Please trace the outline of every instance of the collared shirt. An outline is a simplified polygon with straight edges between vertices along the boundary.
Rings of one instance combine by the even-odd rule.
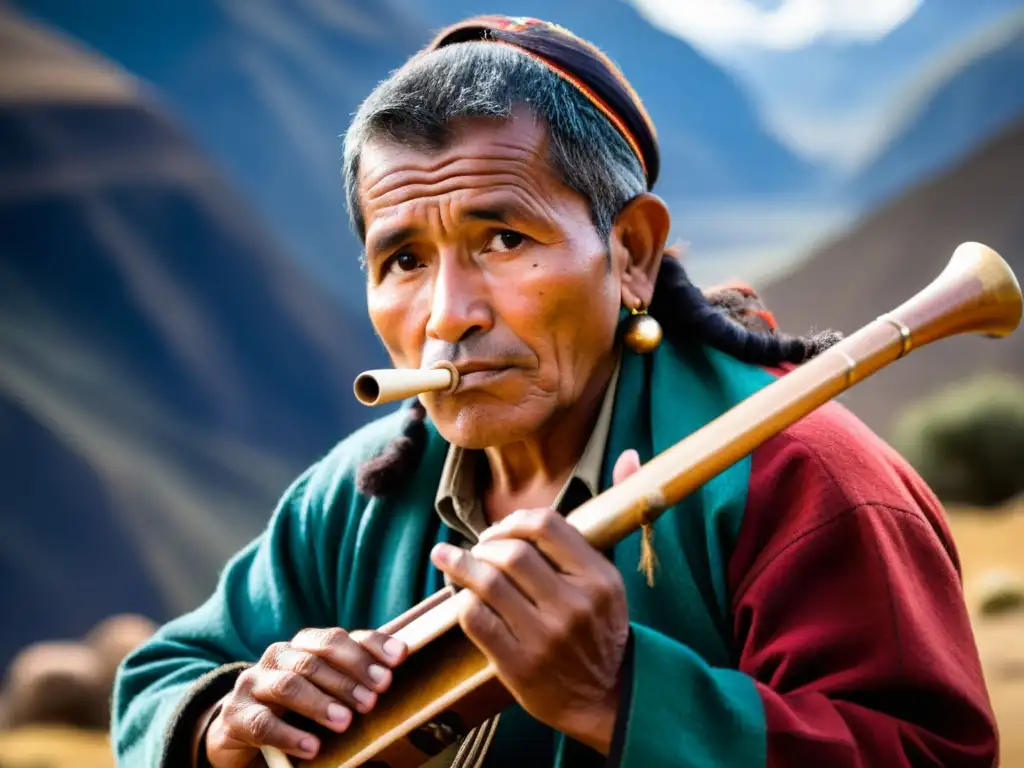
[[[435,500],[435,507],[443,522],[458,532],[470,542],[475,542],[479,534],[488,527],[478,483],[482,452],[464,449],[454,445],[449,448]],[[564,512],[569,511],[599,493],[604,455],[609,434],[620,365],[617,363],[604,396],[597,420],[574,471],[553,502],[552,507]]]

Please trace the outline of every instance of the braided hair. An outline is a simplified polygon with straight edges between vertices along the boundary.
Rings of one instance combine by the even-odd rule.
[[[743,286],[727,287],[708,296],[690,281],[680,260],[667,254],[659,271],[650,312],[662,325],[666,336],[681,340],[694,338],[743,362],[766,367],[774,367],[784,363],[799,364],[812,358],[837,342],[841,337],[840,333],[830,330],[806,336],[792,336],[778,331],[771,316],[763,306],[755,292]],[[766,321],[771,327],[770,331],[758,330],[759,326]]]
[[[774,319],[764,306],[756,292],[744,285],[727,285],[704,292],[691,283],[681,261],[667,253],[658,273],[650,314],[662,325],[666,339],[679,342],[696,339],[743,362],[766,367],[775,367],[785,363],[799,364],[814,357],[840,340],[842,334],[830,330],[805,336],[791,336],[778,331]],[[426,446],[425,408],[417,398],[408,412],[403,432],[389,443],[380,454],[366,461],[357,472],[357,486],[362,495],[381,496],[402,485],[416,469]]]

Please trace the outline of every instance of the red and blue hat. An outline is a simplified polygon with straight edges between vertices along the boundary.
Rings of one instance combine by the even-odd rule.
[[[652,189],[657,179],[660,167],[660,156],[655,128],[638,95],[612,60],[597,47],[561,26],[535,18],[483,15],[461,21],[443,30],[427,47],[427,52],[461,42],[486,41],[513,46],[545,65],[552,72],[571,84],[591,102],[621,134],[638,158],[646,178],[648,189]]]

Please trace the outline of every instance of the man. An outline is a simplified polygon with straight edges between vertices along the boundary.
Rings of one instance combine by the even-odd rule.
[[[956,556],[937,501],[899,457],[838,405],[828,405],[781,434],[606,554],[589,547],[562,515],[770,382],[835,339],[829,335],[805,339],[749,330],[709,303],[665,248],[670,215],[651,190],[658,175],[657,138],[638,98],[606,56],[563,29],[535,20],[483,17],[453,27],[370,94],[346,135],[344,174],[353,224],[364,241],[369,313],[396,367],[419,367],[452,360],[462,373],[458,393],[425,395],[344,440],[289,488],[263,535],[230,562],[209,602],[166,626],[122,667],[115,703],[117,749],[123,765],[250,766],[261,744],[310,758],[321,743],[296,714],[338,733],[377,704],[408,649],[372,631],[451,580],[475,596],[459,619],[464,630],[490,659],[518,704],[487,724],[486,748],[462,750],[459,765],[990,766],[996,758],[995,730],[959,584]]]

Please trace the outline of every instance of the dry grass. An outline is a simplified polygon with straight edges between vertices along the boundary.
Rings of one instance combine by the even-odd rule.
[[[1024,501],[1001,510],[984,512],[962,508],[949,510],[949,522],[961,557],[965,591],[993,705],[1000,725],[1003,768],[1024,768],[1024,609],[998,616],[983,616],[979,606],[996,584],[1014,581],[1024,590]]]
[[[115,762],[107,735],[100,733],[83,732],[61,727],[27,727],[14,731],[0,732],[0,764],[5,768],[114,768]]]
[[[996,510],[979,510],[967,507],[948,507],[948,519],[961,559],[965,586],[970,595],[972,583],[977,584],[985,574],[997,569],[1014,570],[1024,579],[1024,500]]]

